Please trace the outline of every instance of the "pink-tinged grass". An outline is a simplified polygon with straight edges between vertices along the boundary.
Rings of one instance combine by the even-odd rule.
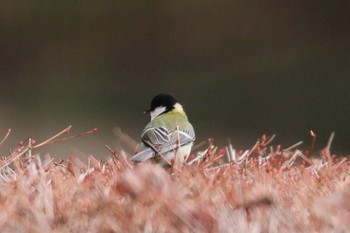
[[[330,153],[331,140],[318,156],[311,157],[316,136],[311,130],[313,141],[308,150],[304,152],[297,149],[299,142],[285,149],[280,146],[270,146],[273,137],[262,136],[249,150],[237,152],[230,143],[226,148],[217,148],[210,139],[206,148],[186,158],[187,165],[173,169],[166,170],[153,163],[133,164],[126,153],[106,146],[111,154],[110,158],[99,160],[90,155],[84,162],[72,156],[66,161],[56,161],[49,157],[41,157],[35,153],[40,147],[93,133],[95,130],[62,139],[57,138],[70,131],[69,127],[48,140],[38,144],[30,140],[25,147],[23,143],[8,156],[4,156],[0,163],[0,232],[347,232],[350,227],[350,170],[348,157],[336,157]]]

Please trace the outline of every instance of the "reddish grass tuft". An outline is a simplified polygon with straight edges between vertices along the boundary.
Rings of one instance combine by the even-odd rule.
[[[190,156],[185,165],[176,169],[166,170],[156,164],[149,163],[139,164],[132,163],[124,151],[105,147],[111,152],[111,157],[102,161],[90,156],[84,162],[72,156],[66,161],[55,162],[51,157],[41,157],[35,153],[37,148],[91,133],[96,130],[61,139],[56,138],[61,135],[70,131],[70,127],[34,147],[20,145],[11,155],[3,157],[0,163],[0,232],[347,232],[350,227],[349,157],[336,157],[330,153],[330,144],[315,157],[310,157],[311,146],[307,153],[297,149],[300,143],[295,144],[285,149],[270,145],[274,137],[262,136],[250,149],[237,152],[230,144],[225,148],[217,148],[212,140],[201,150]]]

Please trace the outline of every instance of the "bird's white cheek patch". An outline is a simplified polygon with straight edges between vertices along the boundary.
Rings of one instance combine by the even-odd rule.
[[[158,107],[153,110],[150,114],[151,118],[151,121],[156,117],[162,113],[166,110],[166,107],[162,106],[160,107]]]
[[[183,109],[183,108],[181,104],[177,103],[174,105],[175,110],[176,109],[184,110]]]

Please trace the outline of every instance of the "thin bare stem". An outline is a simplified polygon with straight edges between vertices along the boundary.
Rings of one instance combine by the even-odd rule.
[[[63,138],[54,140],[48,140],[44,141],[47,143],[44,144],[42,143],[38,145],[33,147],[33,148],[37,148],[43,146],[49,145],[51,144],[60,142],[73,139],[88,135],[93,133],[97,132],[97,129],[95,128],[91,130],[90,131],[68,137]]]
[[[116,156],[117,155],[113,149],[107,145],[105,145],[105,147],[112,155]]]
[[[218,160],[225,155],[223,154],[220,155],[209,161],[212,162],[204,167],[207,168],[211,166],[214,162]]]
[[[200,142],[195,144],[192,149],[193,150],[191,151],[196,150],[203,146],[208,142],[204,140]]]
[[[164,160],[165,161],[169,164],[167,165],[172,165],[170,161],[161,153],[160,152],[152,143],[148,142],[147,141],[147,145],[151,147],[155,152],[161,156]]]
[[[331,145],[334,139],[335,133],[336,132],[332,132],[329,139],[326,147],[328,151],[330,151]]]
[[[312,155],[316,140],[316,134],[312,131],[314,130],[310,130],[310,134],[312,138],[312,141],[309,149],[307,150],[306,155],[308,157],[310,157]]]
[[[264,143],[263,146],[266,146],[271,143],[274,139],[276,135],[274,133],[269,139],[269,140]]]
[[[175,161],[179,159],[181,160],[179,161],[183,164],[185,159],[183,155],[181,150],[180,139],[179,126],[176,127],[177,135],[176,145],[174,163],[176,165]],[[179,155],[178,153],[179,151]]]
[[[248,159],[249,157],[258,146],[260,142],[260,140],[257,140],[257,141],[254,145],[249,151],[247,155],[246,154],[245,159]],[[242,155],[241,157],[243,157]]]
[[[0,170],[1,170],[5,167],[7,166],[20,157],[24,154],[30,149],[28,148],[27,148],[22,151],[22,152],[15,156],[10,158],[10,159],[0,166]]]
[[[0,146],[4,143],[10,134],[12,130],[10,129],[12,128],[9,128],[3,139],[0,141]]]
[[[301,151],[297,150],[296,152],[298,156],[299,156],[304,160],[311,165],[313,165],[313,162],[302,153]]]
[[[285,149],[284,148],[284,152],[290,151],[291,150],[297,147],[303,143],[304,142],[300,141],[291,146]]]
[[[41,143],[32,147],[35,148],[33,149],[38,148],[52,143],[53,140],[65,133],[70,131],[70,130],[72,126],[71,125],[69,126],[65,129],[55,135]]]

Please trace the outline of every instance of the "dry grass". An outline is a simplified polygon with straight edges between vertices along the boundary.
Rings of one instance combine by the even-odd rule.
[[[198,153],[187,160],[188,165],[181,168],[166,170],[157,165],[149,163],[136,165],[131,163],[124,152],[112,152],[110,159],[99,161],[90,156],[85,163],[73,157],[65,161],[56,162],[49,158],[41,158],[32,151],[34,147],[30,142],[27,146],[20,145],[9,157],[4,157],[0,165],[0,232],[348,232],[350,228],[350,190],[349,161],[347,157],[335,158],[330,152],[330,144],[321,152],[319,157],[311,158],[313,144],[305,153],[296,149],[298,144],[284,150],[277,146],[269,146],[271,138],[264,136],[250,150],[237,152],[229,145],[225,148],[219,149],[209,144],[210,149]],[[41,145],[46,145],[59,140],[60,133]],[[223,164],[223,160],[231,161]]]

